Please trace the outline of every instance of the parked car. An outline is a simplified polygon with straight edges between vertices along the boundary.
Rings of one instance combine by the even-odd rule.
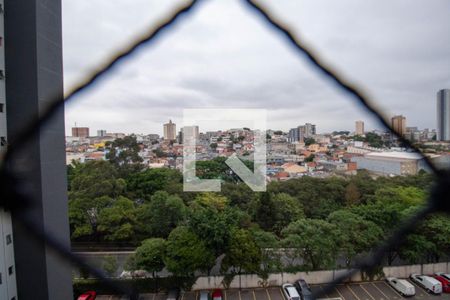
[[[294,284],[298,291],[300,295],[302,300],[312,300],[312,292],[309,286],[305,280],[304,279],[300,279]]]
[[[95,291],[88,291],[84,293],[77,298],[77,300],[94,300],[96,299],[96,295],[97,295]]]
[[[446,293],[450,293],[450,280],[449,280],[445,277],[441,275],[432,275],[432,277],[439,281],[441,283],[442,287],[442,291]]]
[[[441,272],[437,272],[437,273],[434,274],[440,276],[441,276],[450,281],[450,274]]]
[[[223,295],[221,290],[219,289],[217,289],[213,291],[212,296],[212,300],[223,300]]]
[[[387,283],[403,296],[414,296],[415,294],[415,287],[411,283],[404,279],[399,279],[395,277],[389,277],[387,278],[386,279]]]
[[[301,298],[297,290],[294,286],[295,285],[290,284],[286,283],[288,284],[283,284],[282,289],[285,296],[287,300],[301,300]]]
[[[169,290],[167,300],[178,300],[179,298],[179,294],[180,294],[178,289],[174,288]]]
[[[442,293],[442,285],[439,281],[432,277],[424,275],[412,274],[411,273],[410,278],[411,280],[423,288],[428,292],[435,293],[433,294],[438,294]]]
[[[151,273],[148,272],[144,270],[137,270],[131,271],[123,270],[119,276],[119,278],[127,279],[132,278],[147,278],[152,276]]]

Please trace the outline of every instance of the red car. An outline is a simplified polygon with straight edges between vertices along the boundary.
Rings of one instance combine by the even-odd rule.
[[[96,298],[96,292],[94,291],[88,291],[84,293],[77,298],[77,300],[95,300]]]
[[[212,300],[223,300],[223,298],[222,293],[220,289],[217,289],[213,291],[212,296]]]
[[[441,282],[442,286],[442,291],[445,293],[450,293],[450,281],[444,277],[439,275],[433,275],[431,276],[440,282]]]

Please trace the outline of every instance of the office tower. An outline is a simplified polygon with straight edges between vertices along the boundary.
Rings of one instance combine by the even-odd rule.
[[[33,239],[20,222],[18,216],[30,220],[36,230],[48,233],[64,247],[70,250],[70,236],[68,214],[64,117],[64,106],[61,106],[29,142],[20,146],[20,152],[15,152],[10,163],[10,168],[20,176],[19,187],[27,186],[20,191],[30,198],[33,205],[11,211],[15,266],[7,268],[7,273],[2,276],[2,285],[15,274],[17,286],[17,295],[10,295],[6,298],[0,295],[0,299],[13,299],[28,300],[43,299],[50,300],[73,299],[71,266],[56,254],[40,239]],[[63,96],[62,36],[61,15],[61,0],[37,0],[35,1],[6,1],[0,12],[0,18],[4,18],[4,29],[3,42],[0,46],[5,52],[6,95],[0,102],[4,104],[6,99],[7,125],[7,137],[10,142],[16,137],[27,122],[36,118],[36,114],[45,111],[50,99]],[[4,243],[9,244],[8,234]]]
[[[400,115],[395,115],[397,116],[392,117],[391,121],[391,125],[395,131],[396,131],[402,136],[404,136],[406,133],[406,119],[404,116]]]
[[[89,137],[89,128],[87,127],[72,127],[72,136],[75,137],[79,137],[84,138]]]
[[[442,141],[450,141],[450,89],[441,89],[437,94],[437,140]]]
[[[169,123],[167,123],[163,125],[164,133],[164,139],[167,140],[171,141],[176,139],[176,124],[169,120]]]
[[[355,134],[358,135],[364,135],[364,122],[362,121],[356,121],[355,124]]]

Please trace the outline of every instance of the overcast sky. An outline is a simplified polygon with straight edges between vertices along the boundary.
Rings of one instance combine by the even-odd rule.
[[[193,14],[186,18],[151,47],[144,47],[93,88],[66,106],[66,133],[74,124],[91,127],[91,135],[104,128],[109,132],[142,133],[162,133],[162,124],[171,119],[179,125],[182,121],[182,111],[186,108],[259,108],[268,110],[268,128],[285,130],[307,122],[316,124],[319,133],[341,130],[354,130],[354,120],[365,120],[366,130],[377,127],[370,116],[355,106],[355,102],[322,77],[299,55],[245,6],[237,0],[210,0],[204,2]],[[436,128],[436,91],[450,87],[450,0],[364,0],[289,0],[263,1],[314,49],[320,51],[321,57],[342,72],[349,80],[362,85],[389,115],[402,114],[407,117],[407,125],[422,128]],[[63,0],[63,30],[65,87],[68,88],[114,50],[123,46],[133,37],[173,8],[179,1],[157,0]],[[199,128],[203,131],[212,128]]]

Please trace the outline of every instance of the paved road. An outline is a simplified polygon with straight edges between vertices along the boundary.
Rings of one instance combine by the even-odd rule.
[[[330,292],[324,295],[322,298],[340,298],[343,300],[403,300],[403,297],[387,284],[383,281],[356,283],[338,285]],[[280,287],[271,287],[269,288],[246,289],[238,290],[236,289],[224,290],[224,300],[286,300],[283,295]],[[422,288],[411,282],[416,287],[416,296],[407,298],[410,300],[450,300],[450,294],[433,295],[426,292]],[[142,294],[140,300],[166,300],[166,294]],[[198,300],[199,292],[187,292],[180,296],[180,300]],[[118,296],[98,296],[97,300],[121,300],[126,298]],[[323,291],[323,285],[311,285],[312,291]]]

